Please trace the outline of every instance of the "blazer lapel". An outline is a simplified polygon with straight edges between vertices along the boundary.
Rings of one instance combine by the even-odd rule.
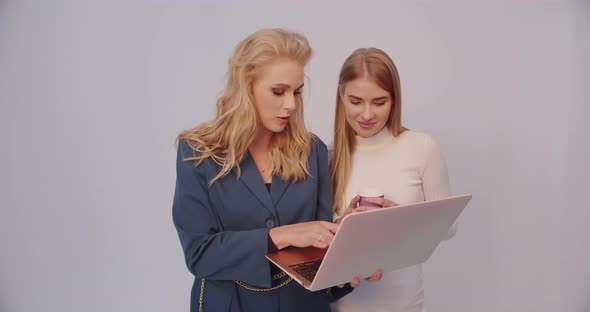
[[[276,215],[275,212],[273,202],[270,194],[267,189],[249,152],[247,152],[243,160],[240,165],[241,169],[241,175],[240,179],[248,188],[259,200],[263,205],[267,209],[274,215]],[[271,190],[275,187],[272,185]],[[274,185],[274,177],[273,179],[273,183]]]
[[[287,182],[283,182],[280,176],[273,176],[272,178],[271,193],[270,191],[272,202],[275,208],[278,203],[282,197],[282,196],[290,184],[290,180]]]

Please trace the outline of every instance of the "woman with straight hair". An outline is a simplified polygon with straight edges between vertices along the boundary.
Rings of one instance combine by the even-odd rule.
[[[362,48],[353,52],[342,66],[337,87],[333,154],[330,165],[333,199],[333,209],[338,222],[343,215],[368,209],[359,205],[359,193],[368,188],[383,194],[383,198],[367,198],[368,202],[384,207],[421,202],[450,196],[446,162],[433,138],[427,134],[411,131],[403,127],[401,120],[401,91],[399,75],[396,66],[386,53],[376,48]],[[424,311],[424,295],[422,269],[421,264],[383,274],[381,281],[361,286],[347,296],[332,304],[332,311],[380,311],[413,312]],[[447,239],[454,235],[456,224],[447,233]]]
[[[278,29],[264,29],[256,32],[239,43],[230,59],[226,85],[217,102],[216,118],[179,134],[178,139],[177,176],[173,207],[173,219],[184,253],[187,267],[195,277],[191,295],[191,311],[330,311],[329,300],[334,300],[350,291],[350,287],[316,292],[309,292],[270,263],[264,256],[269,252],[289,246],[327,248],[338,226],[332,222],[330,179],[328,169],[327,148],[321,140],[306,130],[303,117],[302,93],[304,81],[304,67],[310,58],[312,51],[307,40],[303,35]],[[357,277],[350,283],[355,287],[359,282]]]

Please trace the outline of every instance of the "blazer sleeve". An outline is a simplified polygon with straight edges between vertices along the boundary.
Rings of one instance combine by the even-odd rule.
[[[186,157],[194,156],[192,149],[185,141],[179,141],[177,160],[177,176],[173,204],[173,221],[183,249],[186,264],[190,272],[198,279],[221,280],[240,280],[252,285],[260,287],[271,287],[270,265],[264,255],[268,252],[268,228],[264,228],[242,231],[221,231],[216,212],[209,197],[208,182],[205,172],[205,168],[209,163],[204,161],[196,167],[193,161],[185,161]]]
[[[450,196],[448,171],[446,161],[434,139],[430,136],[426,135],[424,143],[425,159],[424,172],[423,170],[422,180],[425,200],[433,200],[443,198]],[[453,237],[457,230],[458,224],[456,221],[451,227],[443,239],[447,240]]]
[[[326,145],[318,138],[316,138],[317,142],[318,168],[318,192],[317,213],[316,218],[319,220],[331,222],[333,221],[331,188],[331,182],[329,170],[328,155],[328,150]]]

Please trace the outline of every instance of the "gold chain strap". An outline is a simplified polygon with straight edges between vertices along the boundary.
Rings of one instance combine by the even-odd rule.
[[[261,288],[255,287],[241,281],[235,280],[234,281],[235,283],[244,288],[251,291],[258,292],[266,292],[275,290],[280,288],[288,284],[293,280],[290,276],[289,278],[282,282],[278,285],[270,288]],[[273,276],[273,280],[276,280],[286,276],[286,272],[283,272],[276,274]]]
[[[281,278],[287,275],[286,274],[285,272],[280,272],[282,273],[278,273],[274,275],[273,276],[273,280],[276,280]]]
[[[290,277],[278,285],[270,288],[258,288],[250,285],[241,281],[234,280],[235,283],[248,290],[258,292],[266,292],[275,290],[280,288],[286,285],[292,281],[292,277]],[[203,312],[204,310],[203,305],[204,301],[205,279],[201,279],[201,283],[199,301],[199,312]],[[273,275],[273,281],[284,277],[286,275],[285,271],[277,274]]]
[[[205,280],[206,279],[202,279],[201,282],[200,292],[199,301],[199,312],[203,312],[204,310],[203,306],[204,298]]]

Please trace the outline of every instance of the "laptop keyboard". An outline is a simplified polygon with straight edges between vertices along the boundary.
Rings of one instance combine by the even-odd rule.
[[[319,268],[322,261],[322,259],[318,259],[316,260],[290,265],[289,267],[304,277],[309,281],[312,282]]]

